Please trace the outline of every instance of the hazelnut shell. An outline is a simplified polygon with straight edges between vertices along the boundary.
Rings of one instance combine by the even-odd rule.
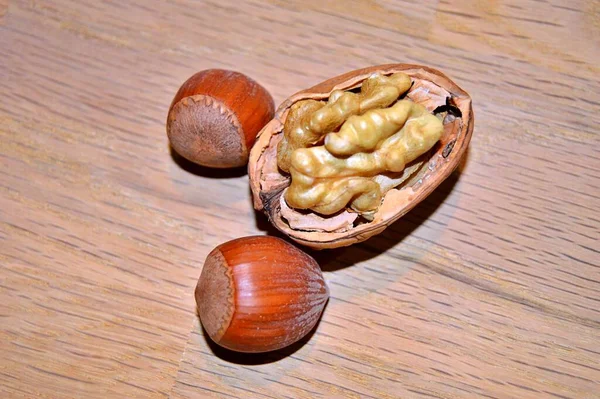
[[[250,78],[238,72],[216,69],[211,69],[197,73],[184,82],[176,94],[171,104],[167,119],[167,134],[172,147],[178,154],[191,161],[204,166],[218,168],[226,168],[247,165],[249,151],[254,143],[257,133],[274,115],[274,102],[267,90]]]
[[[279,238],[264,236],[255,236],[236,239],[218,246],[207,256],[195,293],[199,316],[207,333],[214,342],[228,349],[243,352],[264,352],[280,349],[299,340],[311,331],[317,322],[329,297],[329,292],[320,269],[315,260],[304,252]]]
[[[301,91],[291,96],[280,105],[273,118],[261,131],[251,152],[248,168],[255,209],[266,213],[271,223],[279,230],[300,244],[319,249],[342,247],[363,241],[379,233],[408,212],[424,199],[452,173],[467,150],[473,132],[474,118],[470,96],[444,74],[436,70],[425,66],[406,64],[388,64],[353,71],[328,80],[306,90]],[[409,184],[387,192],[372,221],[361,223],[343,231],[316,231],[291,228],[286,219],[282,216],[280,198],[285,189],[290,183],[290,177],[277,168],[277,146],[283,134],[283,127],[290,108],[296,102],[307,99],[326,100],[334,90],[349,90],[359,87],[364,80],[374,73],[388,74],[403,72],[410,75],[413,85],[406,96],[426,106],[427,110],[441,112],[453,109],[444,119],[444,132],[440,140],[428,155],[416,179]],[[317,219],[322,216],[308,213]],[[323,218],[324,224],[328,222],[327,218]]]

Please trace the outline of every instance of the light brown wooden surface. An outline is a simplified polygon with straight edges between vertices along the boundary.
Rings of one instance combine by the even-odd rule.
[[[205,398],[209,397],[270,398],[600,398],[600,139],[598,133],[600,122],[600,4],[596,1],[525,0],[501,1],[223,1],[49,1],[1,0],[0,11],[0,398]],[[347,249],[317,253],[332,295],[314,335],[285,351],[266,355],[236,355],[213,346],[201,333],[192,292],[208,251],[223,241],[248,234],[275,234],[264,217],[253,212],[245,171],[217,172],[193,166],[170,154],[164,126],[168,106],[179,85],[197,70],[215,67],[235,69],[261,82],[273,95],[277,104],[293,93],[351,69],[392,62],[422,63],[442,70],[473,96],[476,124],[470,152],[459,170],[423,203],[380,236]]]

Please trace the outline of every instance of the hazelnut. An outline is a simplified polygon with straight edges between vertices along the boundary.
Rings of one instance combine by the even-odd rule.
[[[217,246],[207,257],[196,288],[195,295],[200,319],[206,331],[212,340],[223,347],[240,352],[265,352],[279,349],[298,341],[314,328],[329,297],[329,292],[318,264],[312,257],[290,244],[278,238],[266,236],[252,236],[233,240]]]
[[[253,80],[238,72],[216,69],[200,71],[192,76],[180,87],[171,104],[167,120],[167,134],[173,149],[179,154],[187,159],[200,165],[217,168],[241,167],[247,163],[249,151],[254,143],[257,134],[268,121],[272,119],[274,112],[274,102],[268,91]]]

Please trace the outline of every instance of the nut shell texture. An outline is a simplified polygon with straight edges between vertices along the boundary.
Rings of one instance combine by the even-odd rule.
[[[218,344],[229,349],[242,352],[264,352],[283,348],[301,339],[315,326],[329,296],[329,292],[317,263],[312,257],[284,241],[274,237],[258,236],[237,239],[223,244],[214,249],[207,258],[196,289],[196,300],[201,321],[208,335]]]
[[[249,150],[254,143],[257,134],[264,125],[273,117],[274,105],[271,95],[255,81],[238,72],[214,69],[199,72],[188,79],[177,92],[170,107],[167,122],[167,132],[171,145],[176,152],[191,161],[204,166],[222,168],[242,166],[247,163]]]
[[[371,67],[350,72],[328,80],[291,96],[279,106],[274,117],[261,131],[251,152],[248,168],[255,209],[264,211],[273,225],[282,232],[303,245],[320,249],[342,247],[363,241],[379,233],[413,208],[424,199],[452,173],[466,152],[473,132],[474,120],[471,99],[469,95],[441,72],[425,66],[406,64],[390,64]],[[444,131],[439,141],[423,159],[422,167],[400,185],[387,191],[374,215],[368,221],[357,219],[356,214],[348,209],[334,215],[320,215],[315,213],[298,211],[286,205],[282,197],[290,185],[290,176],[277,167],[277,147],[283,136],[283,128],[292,105],[303,100],[326,100],[335,90],[352,90],[361,86],[364,81],[375,73],[390,75],[401,71],[411,77],[412,85],[405,97],[425,107],[429,112],[442,114]]]

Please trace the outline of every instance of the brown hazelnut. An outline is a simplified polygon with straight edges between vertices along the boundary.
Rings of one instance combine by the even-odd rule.
[[[167,120],[167,132],[172,148],[179,154],[187,159],[200,165],[217,168],[241,167],[247,163],[249,151],[254,143],[257,133],[274,115],[274,102],[268,91],[253,80],[238,72],[216,69],[200,71],[192,76],[180,87],[171,104]]]
[[[233,240],[217,246],[207,257],[196,288],[195,295],[200,319],[206,331],[213,341],[226,348],[241,352],[265,352],[280,349],[299,340],[312,330],[319,318],[329,297],[329,292],[318,264],[312,257],[290,244],[278,238],[266,236],[252,236]]]

